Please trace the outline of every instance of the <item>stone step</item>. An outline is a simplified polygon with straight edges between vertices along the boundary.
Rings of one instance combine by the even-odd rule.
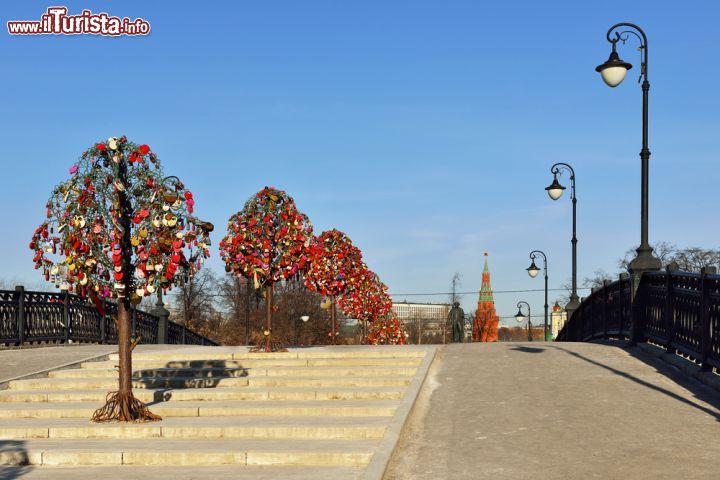
[[[216,368],[242,368],[265,367],[336,366],[418,366],[423,359],[414,357],[404,358],[341,358],[319,359],[268,359],[234,360],[197,360],[185,361],[151,360],[139,359],[133,355],[133,369],[158,368],[203,368],[207,367]],[[108,360],[107,361],[85,362],[81,364],[81,368],[95,369],[100,368],[116,368],[118,360]]]
[[[258,376],[254,377],[151,377],[133,379],[133,387],[137,389],[180,388],[221,388],[246,386],[261,387],[335,387],[364,386],[403,387],[409,384],[411,377],[362,377],[352,376],[320,377]],[[93,389],[112,390],[117,388],[118,381],[113,378],[38,378],[32,379],[16,380],[9,382],[9,390],[89,390]]]
[[[219,378],[253,376],[357,376],[413,376],[418,368],[410,367],[378,366],[346,367],[342,366],[333,366],[331,367],[281,367],[225,368],[219,367],[197,368],[170,368],[136,369],[132,372],[135,378],[165,377],[200,378]],[[96,369],[67,369],[49,372],[49,378],[118,378],[118,371],[114,369]]]
[[[108,466],[62,467],[58,468],[45,466],[7,467],[0,469],[0,478],[22,478],[22,480],[115,480],[121,479],[184,480],[196,480],[200,479],[217,480],[358,480],[363,470],[351,467],[295,466],[246,465],[239,468],[235,465],[224,466],[186,466],[182,467],[172,466]]]
[[[293,439],[286,440],[238,439],[207,440],[187,439],[146,439],[108,440],[33,439],[5,442],[0,453],[0,465],[11,466],[25,465],[54,467],[59,466],[113,466],[126,465],[149,466],[208,466],[231,465],[239,466],[250,465],[306,465],[329,466],[364,467],[370,460],[380,440],[319,440],[309,439],[299,442]]]
[[[294,386],[312,387],[366,386],[369,387],[406,387],[412,379],[412,377],[322,377],[318,378],[308,377],[284,377],[280,376],[272,377],[268,376],[266,377],[246,377],[249,382],[249,386],[258,387],[277,387],[281,386],[288,387]]]
[[[37,389],[50,390],[71,390],[80,389],[84,390],[93,389],[109,390],[117,389],[118,380],[113,378],[78,378],[74,379],[58,378],[37,378],[33,379],[14,380],[8,383],[9,390],[33,390]],[[175,377],[169,378],[155,377],[133,378],[133,388],[139,389],[148,388],[203,388],[248,386],[248,377],[208,377],[204,378],[194,377]]]
[[[404,388],[392,387],[339,387],[335,388],[299,387],[282,387],[270,388],[248,387],[230,388],[164,389],[134,389],[134,395],[144,403],[171,401],[215,401],[238,400],[354,400],[400,400],[404,394]],[[108,392],[102,390],[3,390],[0,393],[0,402],[104,402]]]
[[[224,368],[220,367],[198,368],[173,368],[133,369],[133,377],[137,378],[144,377],[170,377],[175,376],[188,378],[195,377],[208,377],[217,378],[238,377],[247,376],[251,370],[240,368]],[[48,375],[49,378],[118,378],[118,370],[114,368],[98,368],[94,369],[86,368],[78,369],[67,369],[51,371]],[[265,369],[254,371],[255,376]]]
[[[259,416],[356,417],[392,417],[397,409],[398,401],[388,400],[361,401],[353,400],[335,400],[321,401],[306,401],[270,402],[264,401],[184,402],[165,402],[158,404],[150,404],[149,407],[152,412],[163,417],[212,417]],[[46,402],[37,404],[19,403],[4,403],[0,411],[0,419],[16,418],[82,418],[89,419],[102,404],[86,402],[76,403],[54,403]]]
[[[248,416],[229,419],[225,417],[185,418],[166,418],[158,422],[120,424],[116,423],[99,424],[90,422],[86,419],[6,419],[0,425],[0,441],[48,438],[77,439],[132,439],[136,438],[219,439],[381,439],[387,426],[387,418],[371,417],[359,419],[355,417],[284,417]]]
[[[331,348],[292,349],[286,352],[274,352],[270,353],[260,352],[253,353],[225,348],[209,347],[199,347],[192,349],[186,347],[181,349],[155,352],[143,352],[134,354],[132,359],[145,360],[190,361],[219,360],[247,360],[260,359],[264,360],[281,359],[374,359],[401,358],[424,358],[426,353],[424,349],[402,348],[379,348],[367,349],[360,347],[355,349],[342,348],[335,350]],[[118,361],[118,354],[109,354],[109,360]]]

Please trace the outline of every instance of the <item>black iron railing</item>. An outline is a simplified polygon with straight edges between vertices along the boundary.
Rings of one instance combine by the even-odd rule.
[[[600,338],[623,338],[638,342],[650,342],[663,346],[669,351],[680,354],[694,361],[707,370],[714,368],[720,369],[720,275],[715,274],[715,269],[706,269],[701,274],[673,271],[669,270],[644,274],[638,286],[634,299],[631,292],[631,279],[626,277],[595,290],[580,305],[558,335],[558,341],[587,341]]]
[[[22,345],[38,343],[117,343],[117,329],[113,319],[117,311],[117,305],[110,301],[104,301],[105,315],[100,315],[94,304],[79,296],[65,292],[60,293],[27,291],[22,287],[18,287],[14,290],[0,290],[0,345]],[[202,345],[217,345],[213,341],[188,329],[184,326],[158,317],[150,313],[134,308],[131,313],[133,335],[141,337],[141,343],[150,344],[162,343]],[[167,321],[167,328],[161,329],[159,324],[163,321]],[[164,330],[166,338],[160,338]]]

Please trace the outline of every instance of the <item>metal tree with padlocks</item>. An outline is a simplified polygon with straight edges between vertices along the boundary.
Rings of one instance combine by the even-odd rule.
[[[323,232],[314,239],[310,251],[310,261],[304,278],[306,287],[330,299],[331,332],[330,333],[331,343],[335,344],[338,333],[336,318],[336,301],[337,297],[344,294],[348,289],[352,289],[359,280],[360,274],[367,269],[362,261],[361,251],[353,245],[349,237],[344,233],[335,229]]]
[[[129,141],[123,136],[96,143],[84,152],[78,162],[70,168],[70,179],[55,187],[47,204],[46,219],[35,231],[29,247],[35,251],[35,268],[41,270],[46,278],[92,300],[103,315],[102,299],[114,299],[117,303],[117,318],[119,365],[119,389],[108,394],[106,405],[96,411],[93,421],[139,421],[160,420],[132,394],[132,350],[140,339],[131,339],[131,306],[159,290],[169,291],[176,283],[193,275],[209,255],[209,233],[214,226],[193,216],[194,199],[192,194],[177,177],[164,177],[157,157],[146,144],[138,145]]]
[[[283,191],[270,187],[266,187],[250,198],[241,211],[235,214],[229,219],[227,233],[219,245],[221,257],[225,262],[227,271],[251,281],[256,289],[265,288],[266,319],[263,344],[257,346],[258,350],[269,352],[277,348],[272,342],[273,289],[276,282],[298,277],[307,267],[310,253],[309,249],[313,236],[311,223],[306,215],[298,211],[293,199]]]
[[[368,326],[372,325],[375,321],[386,317],[392,309],[392,300],[387,292],[388,288],[379,278],[376,274],[363,265],[364,269],[359,274],[351,286],[340,299],[338,303],[339,307],[346,316],[357,319],[362,325],[364,343],[367,339]]]

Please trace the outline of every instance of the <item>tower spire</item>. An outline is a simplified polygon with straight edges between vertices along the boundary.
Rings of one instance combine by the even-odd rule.
[[[490,275],[488,261],[488,252],[484,252],[484,265],[482,275],[482,282],[479,294],[478,304],[473,329],[473,341],[480,342],[494,342],[498,340],[497,334],[498,330],[499,319],[495,311],[493,293],[490,280]]]

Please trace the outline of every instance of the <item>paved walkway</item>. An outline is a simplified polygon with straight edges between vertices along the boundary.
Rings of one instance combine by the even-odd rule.
[[[69,345],[15,349],[0,349],[0,384],[19,377],[44,372],[67,365],[84,361],[104,355],[117,352],[117,345],[90,345],[73,344]],[[160,349],[177,348],[177,346],[169,345],[138,345],[135,352],[153,351]]]
[[[650,479],[681,478],[686,479],[720,479],[720,394],[635,349],[625,349],[610,345],[570,343],[502,343],[450,345],[438,352],[410,422],[401,440],[386,477],[391,480],[410,479]]]

